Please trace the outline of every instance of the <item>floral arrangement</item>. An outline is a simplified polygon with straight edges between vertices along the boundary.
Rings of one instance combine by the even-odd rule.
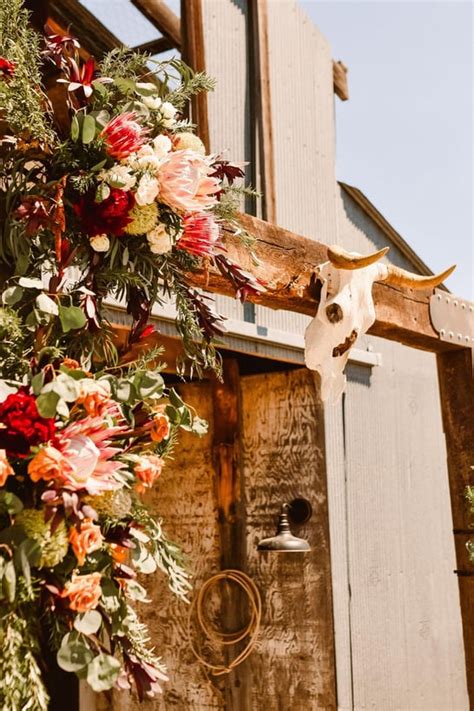
[[[213,81],[176,60],[153,66],[145,55],[115,49],[99,64],[85,54],[72,36],[36,35],[20,0],[13,0],[0,6],[0,280],[0,637],[4,653],[0,661],[1,709],[48,709],[47,660],[53,654],[58,666],[85,679],[95,691],[135,686],[140,700],[158,692],[167,673],[132,605],[148,598],[136,575],[160,571],[168,577],[170,590],[184,600],[191,585],[180,552],[146,508],[141,497],[158,479],[180,429],[204,434],[207,426],[173,388],[167,388],[161,375],[159,337],[150,321],[153,308],[172,297],[177,309],[177,329],[186,352],[179,372],[219,371],[219,356],[212,339],[222,332],[222,320],[213,310],[211,300],[189,285],[189,273],[210,265],[228,278],[241,298],[265,287],[227,257],[223,228],[241,236],[251,252],[251,240],[241,229],[235,214],[242,195],[254,193],[238,184],[243,168],[207,152],[186,116],[187,101],[197,91],[213,89]],[[119,300],[131,318],[127,341],[120,343],[107,316],[107,300]]]

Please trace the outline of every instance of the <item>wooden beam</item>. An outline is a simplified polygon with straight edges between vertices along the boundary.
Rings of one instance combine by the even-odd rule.
[[[273,139],[272,114],[268,28],[268,11],[267,0],[250,0],[250,73],[253,78],[250,84],[253,95],[252,99],[253,117],[256,122],[258,141],[258,160],[253,161],[260,169],[260,181],[255,182],[262,193],[262,218],[275,224],[277,220],[276,205],[275,174]]]
[[[242,226],[256,239],[253,248],[258,261],[256,266],[247,249],[237,237],[227,233],[225,240],[228,256],[267,284],[267,291],[249,297],[250,301],[272,308],[298,312],[314,316],[318,305],[318,296],[313,277],[316,267],[327,260],[327,246],[319,242],[305,238],[249,215],[241,215]],[[429,299],[434,290],[422,290],[404,289],[377,282],[373,290],[376,312],[376,321],[369,331],[370,334],[401,342],[413,347],[435,352],[457,349],[464,347],[441,341],[431,322],[429,312]],[[189,282],[208,291],[235,296],[233,288],[227,279],[215,270],[204,269],[189,275]]]
[[[348,67],[341,61],[333,61],[333,73],[334,93],[343,101],[349,100],[349,93],[347,75],[348,71]]]
[[[181,0],[181,17],[182,51],[183,60],[197,72],[201,72],[206,70],[202,7],[202,0]],[[191,98],[191,114],[192,120],[198,127],[199,135],[209,153],[211,149],[210,141],[207,95],[205,91]]]
[[[50,7],[51,14],[54,20],[63,27],[70,28],[71,32],[89,52],[99,59],[113,48],[122,46],[124,44],[111,32],[85,7],[77,0],[51,0]]]
[[[448,471],[459,587],[461,611],[463,625],[465,660],[470,708],[474,708],[474,567],[469,561],[466,543],[469,538],[474,537],[474,531],[470,530],[473,522],[465,498],[466,487],[474,482],[471,468],[474,464],[474,440],[472,426],[474,419],[474,391],[472,373],[471,353],[469,349],[438,354],[437,358],[443,426],[446,438]]]
[[[142,13],[165,37],[171,41],[172,45],[178,49],[181,49],[181,34],[180,19],[163,0],[132,0],[133,5],[139,9]]]
[[[165,37],[159,37],[150,41],[143,43],[132,48],[134,52],[135,51],[150,53],[152,55],[158,54],[173,48],[174,46],[171,40]]]

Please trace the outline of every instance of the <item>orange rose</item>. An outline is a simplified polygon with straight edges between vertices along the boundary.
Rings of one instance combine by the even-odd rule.
[[[9,462],[5,450],[1,449],[0,452],[0,486],[4,486],[8,477],[9,476],[14,474],[14,471]]]
[[[63,365],[67,368],[71,370],[78,369],[80,368],[80,363],[76,360],[67,357],[63,359],[62,364]]]
[[[64,479],[66,473],[71,469],[66,459],[60,451],[51,445],[47,445],[40,450],[30,462],[28,466],[28,472],[33,482],[37,482],[42,479],[46,481],[55,480],[60,481]]]
[[[155,455],[149,455],[140,457],[134,468],[134,472],[140,481],[141,482],[137,486],[137,490],[141,493],[147,488],[151,487],[156,479],[160,476],[164,463],[162,459]]]
[[[102,592],[100,583],[101,579],[101,574],[97,572],[86,575],[73,575],[71,581],[67,583],[62,594],[63,597],[68,597],[70,609],[83,613],[96,608],[99,602]]]
[[[91,519],[84,519],[81,523],[79,531],[76,527],[71,527],[69,534],[69,539],[78,562],[79,566],[83,565],[85,561],[86,555],[100,549],[103,543],[103,537],[101,531],[100,526],[94,524]]]
[[[154,416],[151,426],[151,430],[150,435],[152,440],[158,443],[168,438],[170,433],[170,422],[168,416],[161,412]]]
[[[110,403],[110,399],[111,391],[109,382],[104,380],[100,382],[90,379],[83,379],[79,384],[79,396],[76,402],[83,405],[88,415],[92,417],[102,416],[107,410]]]

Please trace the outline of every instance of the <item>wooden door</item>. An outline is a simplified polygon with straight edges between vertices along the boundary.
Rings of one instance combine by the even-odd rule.
[[[164,520],[168,534],[183,545],[195,575],[196,590],[203,581],[222,567],[237,567],[246,571],[259,587],[263,603],[262,627],[255,650],[243,665],[226,677],[213,678],[196,662],[190,650],[187,628],[188,607],[174,599],[166,588],[166,581],[160,575],[146,580],[153,604],[141,606],[140,612],[150,625],[153,643],[162,651],[170,673],[170,682],[164,685],[164,695],[146,704],[152,710],[207,711],[214,708],[235,711],[336,711],[332,609],[322,408],[313,377],[305,370],[240,377],[236,360],[227,365],[226,386],[199,383],[180,386],[180,392],[210,423],[210,433],[201,439],[185,434],[174,452],[174,461],[165,468],[160,483],[148,500]],[[261,554],[256,551],[257,540],[274,532],[281,503],[300,495],[311,501],[315,513],[299,534],[309,540],[313,550],[307,554]],[[126,693],[115,693],[97,703],[97,710],[139,711],[138,701]],[[223,624],[239,613],[224,602],[221,608]],[[87,701],[87,711],[92,711],[91,701]]]

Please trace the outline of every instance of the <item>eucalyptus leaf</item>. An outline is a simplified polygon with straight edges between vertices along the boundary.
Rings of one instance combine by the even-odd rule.
[[[87,666],[93,658],[93,654],[89,646],[85,643],[73,633],[68,633],[63,638],[60,648],[57,653],[57,662],[59,667],[65,671],[70,672],[76,672]]]
[[[95,634],[99,629],[102,623],[102,615],[96,610],[91,610],[76,617],[74,621],[74,628],[79,632],[86,635]]]
[[[106,654],[99,654],[89,663],[87,671],[87,682],[95,692],[102,692],[113,688],[120,672],[121,666],[120,662],[113,656]]]
[[[11,306],[20,301],[23,297],[24,291],[20,286],[13,286],[6,289],[2,292],[2,300],[3,304]]]
[[[14,564],[11,560],[6,563],[2,583],[4,596],[10,603],[14,603],[16,592],[16,573]]]
[[[80,127],[77,115],[74,115],[71,122],[71,128],[70,133],[72,141],[77,142],[80,132]]]
[[[36,404],[38,412],[42,417],[47,418],[51,418],[55,417],[57,410],[57,404],[60,398],[60,396],[56,392],[50,391],[45,393],[41,393],[36,400]]]
[[[81,308],[74,306],[67,307],[61,306],[59,308],[59,316],[64,333],[84,327],[86,323],[86,317]]]
[[[36,305],[39,311],[47,314],[54,315],[58,315],[59,311],[58,304],[45,293],[42,293],[37,296],[36,301]]]
[[[43,290],[43,284],[42,280],[37,278],[21,277],[18,282],[19,286],[26,288],[29,288]]]
[[[39,395],[44,384],[44,373],[45,372],[41,371],[35,375],[32,379],[31,382],[31,386],[35,395]]]
[[[0,490],[0,513],[7,513],[11,515],[17,514],[23,510],[23,504],[21,500],[13,493],[5,490]]]
[[[90,144],[94,140],[96,132],[96,123],[94,119],[91,115],[86,114],[84,117],[81,136],[83,144]]]

